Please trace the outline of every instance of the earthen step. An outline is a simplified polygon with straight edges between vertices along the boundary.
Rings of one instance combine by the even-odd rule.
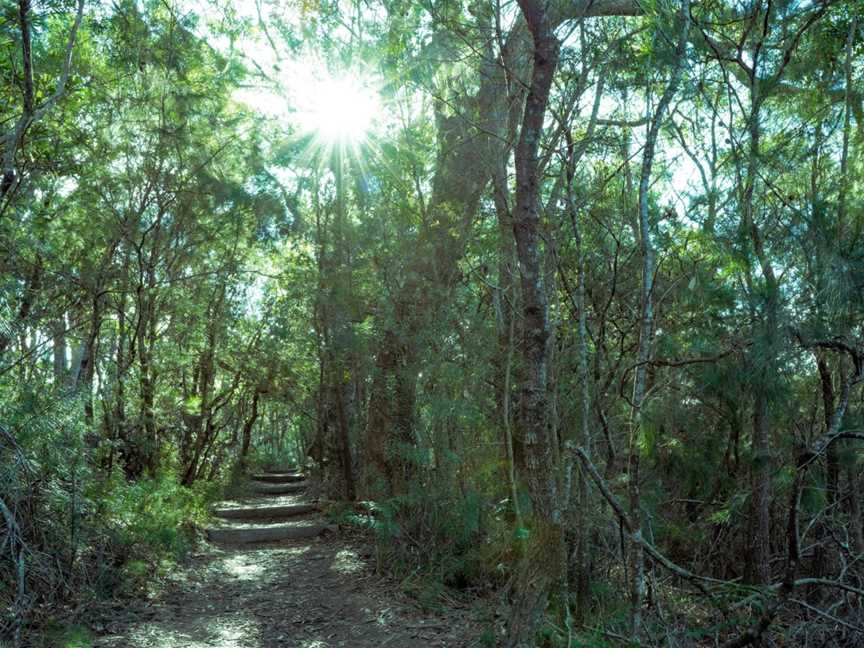
[[[293,467],[273,467],[265,470],[263,472],[270,474],[296,474],[300,472],[299,468]]]
[[[263,482],[274,483],[291,483],[300,482],[305,480],[305,475],[298,473],[271,473],[256,474],[252,475],[252,479]]]
[[[212,527],[207,529],[207,537],[212,542],[235,543],[272,542],[284,540],[309,538],[318,536],[329,527],[319,524],[294,524],[289,525],[236,526]]]
[[[295,504],[268,506],[250,506],[214,508],[213,512],[214,516],[226,519],[249,519],[272,518],[287,517],[301,515],[316,511],[318,507],[314,504],[300,503]]]
[[[281,494],[298,493],[304,491],[307,486],[307,482],[302,482],[283,484],[275,484],[263,482],[252,482],[252,490],[257,493],[264,494]]]

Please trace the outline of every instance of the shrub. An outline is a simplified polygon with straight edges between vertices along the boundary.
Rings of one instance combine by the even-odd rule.
[[[179,485],[174,470],[167,469],[150,478],[128,483],[116,463],[111,470],[102,464],[108,445],[86,437],[81,404],[73,399],[26,394],[11,408],[12,398],[0,399],[5,406],[0,416],[0,464],[0,626],[0,639],[19,644],[38,627],[50,624],[63,628],[56,612],[66,606],[84,604],[95,598],[138,591],[166,566],[184,557],[194,545],[197,525],[206,518],[206,505],[219,487],[211,484],[185,488]]]

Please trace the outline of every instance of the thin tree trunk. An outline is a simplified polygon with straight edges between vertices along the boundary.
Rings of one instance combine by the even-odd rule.
[[[94,412],[93,407],[93,387],[96,367],[97,353],[97,347],[103,319],[102,306],[102,297],[97,287],[92,299],[90,314],[90,324],[85,338],[82,343],[79,363],[72,376],[72,392],[83,394],[84,404],[84,418],[88,428],[88,432],[92,432]]]
[[[590,121],[583,140],[577,147],[573,142],[569,130],[567,131],[568,155],[566,173],[565,197],[577,254],[577,282],[575,299],[578,319],[577,329],[579,401],[580,406],[579,443],[590,459],[592,455],[591,414],[591,379],[589,371],[589,363],[586,294],[587,267],[586,254],[574,193],[576,167],[593,138],[606,78],[601,77],[597,83]],[[591,557],[589,553],[589,541],[593,534],[588,514],[589,489],[590,485],[584,470],[579,466],[579,493],[575,514],[577,536],[568,576],[576,591],[576,612],[575,619],[578,624],[584,623],[588,609],[590,591]]]
[[[66,381],[67,367],[67,360],[66,355],[67,347],[65,334],[66,332],[66,318],[64,313],[59,319],[54,322],[53,341],[53,369],[55,385],[60,386],[65,385]]]
[[[667,109],[677,90],[682,73],[690,22],[689,0],[682,0],[680,12],[680,33],[676,49],[676,59],[670,80],[649,123],[643,155],[639,186],[638,215],[642,262],[641,307],[639,343],[633,391],[628,467],[629,514],[636,528],[634,535],[639,537],[630,544],[630,632],[632,641],[640,642],[642,630],[642,611],[645,587],[643,546],[641,542],[642,524],[640,470],[640,462],[643,409],[647,387],[647,372],[652,356],[654,324],[653,294],[654,290],[655,254],[650,225],[648,198],[652,170],[659,132]]]
[[[851,524],[851,528],[853,551],[858,556],[864,556],[864,514],[862,514],[862,495],[860,481],[860,476],[854,467],[847,469],[846,474],[848,483],[850,502]]]
[[[241,467],[245,468],[251,444],[252,430],[257,420],[259,411],[258,410],[260,391],[256,388],[253,393],[250,412],[249,416],[244,423],[242,434],[240,461]]]
[[[511,312],[509,316],[505,366],[503,379],[502,416],[504,425],[507,471],[507,477],[515,520],[518,529],[522,529],[524,524],[519,501],[516,473],[516,460],[514,450],[511,407],[511,397],[513,358],[515,345],[516,319]]]
[[[846,204],[848,185],[848,170],[851,124],[853,81],[852,61],[854,53],[853,48],[858,26],[859,13],[853,12],[846,44],[846,56],[844,66],[845,85],[844,108],[844,120],[840,170],[839,189],[837,215],[837,241],[843,241],[845,234]]]
[[[764,389],[759,388],[754,406],[753,425],[753,435],[756,458],[753,473],[753,535],[752,554],[757,582],[764,584],[771,583],[770,556],[770,499],[771,495],[770,484],[771,465],[770,458],[770,430],[768,418],[769,414],[767,398]]]
[[[140,464],[137,468],[138,474],[145,469],[149,469],[154,466],[155,440],[156,435],[155,412],[155,380],[153,375],[152,354],[152,348],[151,344],[155,342],[155,314],[152,303],[152,294],[148,294],[142,305],[142,320],[139,324],[137,345],[139,368],[139,396],[140,400],[139,413],[141,428],[144,437],[134,440],[138,450]]]
[[[834,407],[835,398],[833,384],[833,378],[824,353],[816,352],[816,359],[821,383],[825,426],[826,432],[829,428]],[[827,487],[829,504],[835,503],[839,495],[839,463],[835,444],[831,444],[827,451]]]

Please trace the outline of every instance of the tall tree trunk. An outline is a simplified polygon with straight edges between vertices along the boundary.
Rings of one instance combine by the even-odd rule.
[[[751,108],[748,125],[749,153],[743,198],[742,213],[744,225],[760,267],[765,284],[766,299],[761,313],[760,334],[761,341],[755,374],[756,382],[753,421],[753,445],[755,452],[753,471],[753,494],[752,501],[754,521],[752,553],[757,581],[763,584],[771,583],[770,556],[770,514],[772,461],[771,456],[771,415],[769,382],[774,379],[776,361],[778,329],[779,287],[771,263],[766,254],[761,231],[755,219],[754,196],[760,158],[760,111],[762,103],[758,78],[754,72],[751,76],[750,86]],[[753,69],[757,68],[755,61]]]
[[[844,66],[845,85],[844,96],[844,120],[842,146],[840,166],[840,175],[837,214],[837,241],[843,241],[846,233],[845,229],[847,193],[849,184],[848,175],[852,106],[853,80],[853,59],[854,53],[853,48],[858,27],[859,13],[853,12],[846,43],[846,54]]]
[[[349,502],[355,499],[354,469],[351,447],[352,432],[350,423],[353,418],[348,409],[353,402],[350,397],[352,384],[356,378],[353,374],[350,361],[355,343],[355,334],[353,322],[356,318],[353,290],[353,278],[351,268],[351,243],[348,230],[347,213],[347,198],[345,188],[345,165],[343,145],[337,146],[334,174],[337,193],[336,220],[332,276],[334,292],[333,296],[342,307],[331,319],[332,330],[326,342],[330,363],[330,385],[331,405],[335,412],[335,430],[336,434],[334,452],[339,467],[343,490],[342,494]]]
[[[512,215],[510,210],[507,168],[512,146],[502,146],[498,158],[493,160],[492,189],[498,234],[498,253],[497,286],[492,295],[496,323],[497,347],[493,360],[496,411],[501,413],[501,428],[503,433],[504,457],[508,482],[511,487],[512,505],[519,518],[514,469],[514,451],[511,424],[511,392],[512,360],[516,321],[514,315],[515,307],[514,275],[513,268],[515,251],[512,230]]]
[[[198,412],[185,416],[188,436],[191,446],[184,472],[181,478],[181,485],[189,486],[198,478],[201,468],[201,462],[208,446],[213,440],[213,415],[215,403],[220,399],[214,397],[213,392],[215,380],[215,361],[218,319],[224,302],[226,286],[223,282],[218,288],[213,302],[208,310],[209,316],[205,346],[199,357],[194,386],[198,389],[194,392],[198,403]]]
[[[115,367],[113,386],[113,392],[111,396],[110,415],[106,412],[106,435],[110,443],[106,464],[109,471],[113,468],[115,454],[119,441],[125,439],[125,367],[127,330],[126,319],[126,292],[121,290],[116,304],[117,316],[117,330],[113,352]]]
[[[380,338],[366,424],[367,474],[365,480],[367,489],[380,477],[384,477],[389,492],[400,492],[406,467],[404,461],[404,447],[414,445],[416,385],[420,370],[420,345],[431,333],[457,277],[458,261],[463,253],[465,230],[479,203],[480,194],[486,183],[486,169],[479,148],[468,136],[469,126],[458,116],[439,119],[440,152],[429,210],[433,222],[424,224],[408,268],[404,272],[406,279],[394,301],[393,320],[386,323]]]
[[[520,368],[520,396],[516,422],[516,434],[525,449],[524,472],[533,507],[530,544],[519,564],[509,625],[505,645],[510,648],[534,645],[534,636],[547,603],[550,590],[561,575],[565,562],[557,454],[548,418],[547,386],[550,332],[539,247],[540,181],[538,152],[551,86],[558,63],[559,45],[544,2],[534,0],[520,0],[519,5],[531,34],[533,45],[531,78],[515,155],[516,189],[513,229],[521,287],[523,326],[519,350]]]
[[[336,189],[336,200],[333,212],[333,237],[329,247],[319,211],[317,222],[318,250],[318,288],[315,306],[315,325],[318,347],[319,376],[316,439],[311,450],[321,470],[324,489],[331,498],[343,497],[349,501],[355,499],[354,465],[351,444],[355,402],[352,396],[354,386],[358,379],[355,373],[354,355],[355,337],[354,322],[357,318],[357,307],[354,295],[351,257],[352,253],[347,214],[348,208],[344,177],[345,155],[344,143],[337,143],[331,163]]]
[[[139,417],[141,433],[134,442],[138,450],[140,464],[137,471],[150,470],[155,467],[156,435],[155,410],[155,379],[153,374],[152,351],[152,345],[155,341],[155,310],[152,303],[153,298],[152,294],[148,294],[142,303],[138,331],[137,348],[139,368]]]
[[[524,22],[518,20],[509,33],[499,35],[501,52],[482,61],[479,72],[479,88],[474,96],[460,96],[458,103],[461,114],[445,116],[442,110],[436,110],[438,156],[436,160],[431,199],[410,261],[402,273],[406,280],[394,300],[395,321],[385,323],[380,334],[366,428],[367,465],[370,473],[366,478],[367,485],[375,480],[374,474],[385,477],[402,469],[389,463],[398,458],[393,446],[396,438],[413,445],[414,391],[419,373],[420,340],[428,341],[435,329],[435,316],[445,310],[450,291],[458,275],[458,263],[462,257],[473,217],[495,166],[503,157],[499,148],[507,139],[508,117],[511,111],[519,112],[525,84],[522,71],[531,60],[530,36]],[[595,16],[633,16],[642,14],[641,6],[628,0],[583,0],[573,3],[560,3],[547,21],[552,31],[566,20]],[[489,29],[488,38],[495,39],[495,29]],[[514,90],[508,93],[508,83]]]
[[[501,52],[504,62],[488,51],[479,70],[480,86],[475,96],[460,98],[460,114],[446,116],[444,104],[436,104],[437,156],[430,200],[410,260],[402,273],[406,279],[393,301],[393,318],[385,324],[380,336],[366,425],[367,473],[365,480],[367,487],[382,476],[390,493],[398,492],[402,487],[392,482],[409,469],[400,458],[400,448],[414,445],[416,386],[420,372],[421,344],[428,344],[434,337],[438,315],[446,312],[449,295],[459,275],[459,265],[482,194],[493,175],[498,181],[495,192],[506,191],[506,160],[511,149],[508,138],[513,98],[508,89],[510,78],[524,64],[520,59],[528,45],[524,25],[519,25],[506,39]],[[498,204],[500,216],[506,221],[506,208]],[[506,324],[498,332],[506,338]]]

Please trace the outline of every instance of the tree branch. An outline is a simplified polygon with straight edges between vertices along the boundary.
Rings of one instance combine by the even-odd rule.
[[[43,118],[62,96],[71,73],[72,55],[78,31],[83,18],[84,0],[78,0],[76,15],[67,40],[61,73],[57,80],[54,92],[37,108],[33,104],[32,60],[31,62],[29,23],[27,19],[30,4],[29,0],[19,0],[19,22],[22,33],[22,53],[25,69],[24,109],[14,128],[4,136],[3,177],[0,186],[0,197],[5,196],[15,183],[14,159],[24,134],[29,127]]]

